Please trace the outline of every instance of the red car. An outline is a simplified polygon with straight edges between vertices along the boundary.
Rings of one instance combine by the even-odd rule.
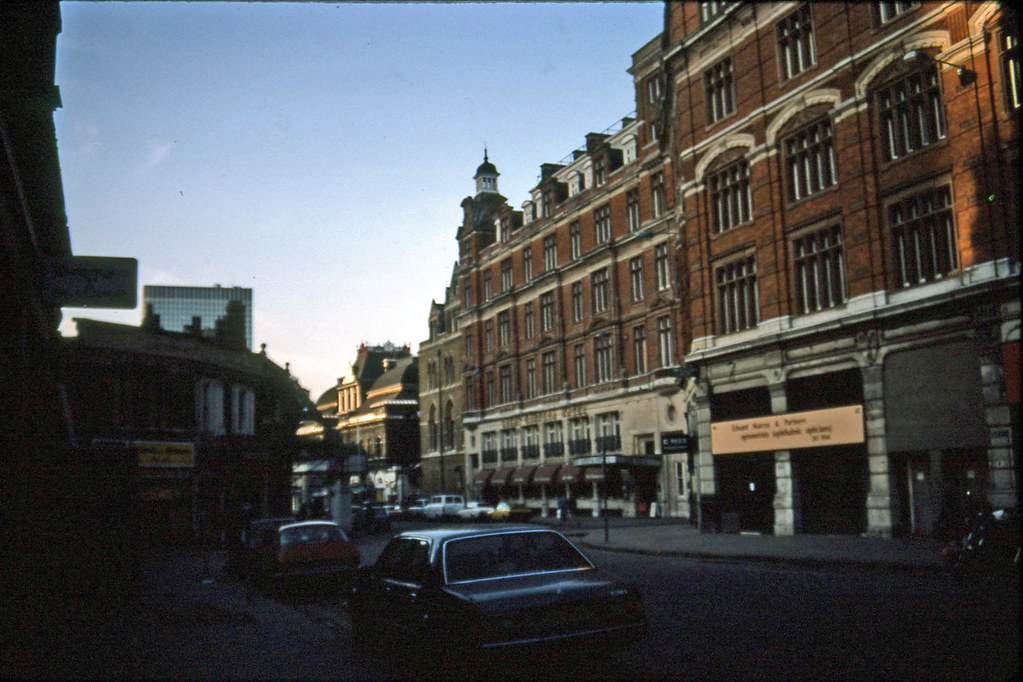
[[[268,530],[255,549],[255,558],[258,563],[256,579],[270,590],[279,590],[313,582],[342,586],[353,575],[361,560],[359,551],[339,526],[331,521],[314,520],[283,524],[273,530]]]

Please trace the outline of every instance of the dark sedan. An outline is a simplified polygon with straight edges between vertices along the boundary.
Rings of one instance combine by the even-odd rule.
[[[595,641],[608,648],[625,647],[644,635],[646,626],[642,597],[638,590],[603,573],[563,535],[553,530],[533,526],[465,527],[402,532],[389,542],[374,565],[361,568],[349,598],[355,640],[364,647],[384,643],[403,643],[418,651],[426,649],[442,652],[504,650],[530,645],[590,643]]]

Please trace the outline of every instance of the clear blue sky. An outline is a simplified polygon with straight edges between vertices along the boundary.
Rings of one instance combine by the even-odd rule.
[[[604,130],[636,108],[629,68],[632,55],[662,30],[663,3],[339,3],[61,2],[62,31],[58,38],[56,81],[64,101],[55,118],[72,247],[75,255],[131,257],[138,259],[140,308],[130,311],[65,308],[61,333],[74,334],[73,316],[140,324],[142,285],[237,286],[253,288],[255,350],[264,342],[271,360],[289,367],[314,399],[344,374],[361,342],[417,345],[428,336],[430,301],[442,300],[457,256],[456,231],[461,219],[460,200],[474,192],[473,175],[486,147],[500,174],[499,189],[517,209],[537,182],[540,163],[557,162],[584,143],[585,133]]]

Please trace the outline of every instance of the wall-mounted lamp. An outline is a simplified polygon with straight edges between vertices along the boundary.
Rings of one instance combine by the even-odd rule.
[[[971,84],[976,80],[977,74],[976,72],[963,66],[950,63],[936,58],[921,50],[912,50],[906,52],[903,56],[903,61],[911,63],[917,61],[924,60],[951,67],[956,69],[961,86],[965,86]]]

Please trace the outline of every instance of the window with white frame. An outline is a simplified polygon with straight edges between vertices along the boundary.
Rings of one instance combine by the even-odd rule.
[[[779,51],[779,58],[782,80],[789,79],[807,70],[816,63],[815,43],[812,25],[811,10],[809,4],[804,4],[780,21],[776,28],[776,34]]]
[[[699,2],[700,16],[700,20],[701,24],[705,24],[716,18],[722,14],[731,6],[737,3],[733,0],[713,0],[711,1]]]
[[[607,311],[609,299],[608,273],[606,268],[594,272],[591,277],[592,299],[592,311],[594,315]]]
[[[653,216],[656,218],[663,216],[667,209],[665,185],[665,179],[663,171],[654,174],[651,178],[651,192]]]
[[[631,300],[638,303],[644,299],[644,287],[643,256],[636,256],[630,260],[630,280]]]
[[[535,312],[534,314],[535,303],[532,300],[524,305],[524,334],[526,339],[531,339],[535,337]]]
[[[513,399],[513,394],[512,373],[510,365],[502,365],[499,370],[500,399],[502,403],[510,403]]]
[[[544,454],[545,458],[550,459],[560,457],[564,454],[563,437],[563,430],[561,421],[544,422]]]
[[[554,305],[552,292],[540,295],[540,305],[541,325],[542,331],[547,332],[551,331],[554,326]]]
[[[475,355],[474,338],[472,329],[467,329],[464,331],[465,349],[465,358],[468,360],[474,359]]]
[[[920,4],[918,0],[898,0],[892,1],[886,0],[878,3],[879,17],[881,22],[885,23],[895,18],[916,7]]]
[[[540,431],[538,425],[523,426],[522,433],[522,455],[524,459],[529,459],[534,460],[539,458],[540,452]]]
[[[785,138],[783,142],[785,173],[789,201],[796,201],[834,185],[837,181],[837,173],[831,121],[826,118],[801,129]]]
[[[526,378],[527,398],[533,398],[537,396],[537,387],[536,364],[535,358],[530,358],[526,360]]]
[[[583,287],[582,282],[574,282],[571,286],[571,302],[573,323],[582,321],[584,316],[583,297]]]
[[[876,100],[880,122],[880,137],[883,160],[890,161],[901,158],[944,139],[947,133],[945,121],[944,106],[941,99],[940,82],[936,65],[929,62],[924,62],[920,68],[877,90]]]
[[[705,96],[707,112],[707,123],[711,124],[721,120],[735,111],[735,100],[732,59],[728,57],[715,64],[704,73]]]
[[[557,241],[555,235],[549,235],[543,239],[543,250],[545,271],[549,272],[555,270],[558,264]]]
[[[492,274],[490,270],[488,270],[483,273],[483,295],[484,301],[489,301],[492,297]]]
[[[600,333],[595,336],[593,341],[594,349],[594,359],[595,381],[601,383],[609,381],[613,379],[613,367],[612,336],[608,333]]]
[[[527,247],[522,251],[524,281],[528,283],[534,278],[533,268],[532,253],[531,248]]]
[[[232,388],[232,402],[231,406],[232,416],[232,422],[231,429],[233,434],[244,435],[255,435],[255,393],[250,387],[235,385]]]
[[[657,319],[658,344],[660,367],[668,367],[674,365],[673,340],[673,330],[670,316],[662,316]]]
[[[606,182],[607,166],[605,155],[598,155],[593,160],[594,186],[600,186]]]
[[[501,288],[504,293],[511,290],[513,286],[513,275],[512,262],[511,258],[503,260],[500,266],[501,276]]]
[[[752,198],[749,165],[745,159],[741,159],[708,176],[707,182],[710,201],[712,226],[715,233],[723,232],[734,228],[741,224],[752,220]]]
[[[637,326],[632,329],[633,351],[635,370],[635,374],[641,374],[647,371],[647,349],[646,328],[643,326]]]
[[[215,435],[226,435],[224,407],[224,388],[222,383],[213,379],[203,379],[200,383],[199,422],[203,431]]]
[[[620,416],[618,412],[611,412],[597,415],[596,422],[598,445],[598,451],[605,451],[619,450],[621,447],[620,434]]]
[[[591,452],[592,446],[590,439],[590,421],[588,417],[577,417],[569,420],[569,437],[570,435],[569,450],[570,454],[575,455],[588,454]]]
[[[510,315],[509,311],[503,311],[498,314],[497,320],[498,332],[498,342],[500,348],[509,344],[511,339],[511,334]]]
[[[544,352],[541,358],[542,368],[542,387],[544,394],[551,394],[558,390],[559,384],[557,380],[557,368],[556,355],[554,351]]]
[[[573,359],[575,375],[575,382],[576,388],[580,388],[586,385],[586,363],[585,348],[584,344],[576,344],[573,349],[574,353]]]
[[[647,102],[651,104],[657,104],[663,99],[664,91],[664,82],[662,76],[658,74],[647,79],[646,84],[647,98]]]
[[[898,286],[907,287],[940,279],[954,271],[958,266],[955,229],[950,187],[946,185],[929,189],[902,197],[886,206]]]
[[[664,243],[655,247],[654,251],[656,271],[656,284],[658,291],[662,291],[670,289],[672,281],[670,256],[668,244]]]
[[[493,372],[488,372],[486,376],[486,388],[487,402],[488,406],[492,406],[498,404],[497,397],[497,391],[495,377]]]
[[[611,214],[609,205],[605,205],[594,210],[594,238],[596,244],[602,244],[608,242],[611,237]]]
[[[576,260],[580,258],[582,254],[581,239],[581,227],[579,221],[574,221],[570,226],[569,230],[570,240],[570,256],[572,260]]]
[[[755,327],[758,321],[758,294],[756,278],[756,266],[755,257],[751,255],[730,262],[717,267],[715,273],[716,292],[718,300],[718,331],[723,334],[731,333]]]
[[[630,233],[638,231],[641,225],[639,191],[635,189],[627,191],[626,198],[626,202],[627,228]]]
[[[1002,70],[1003,88],[1007,108],[1014,111],[1020,110],[1023,99],[1023,92],[1021,92],[1021,75],[1018,37],[1014,32],[1010,32],[1009,27],[1004,27],[999,37],[999,43],[1001,51],[1000,57]]]
[[[799,235],[793,241],[793,255],[795,270],[795,284],[797,288],[797,304],[800,313],[805,314],[815,312],[844,304],[847,298],[846,285],[846,276],[841,226],[835,224]]]

